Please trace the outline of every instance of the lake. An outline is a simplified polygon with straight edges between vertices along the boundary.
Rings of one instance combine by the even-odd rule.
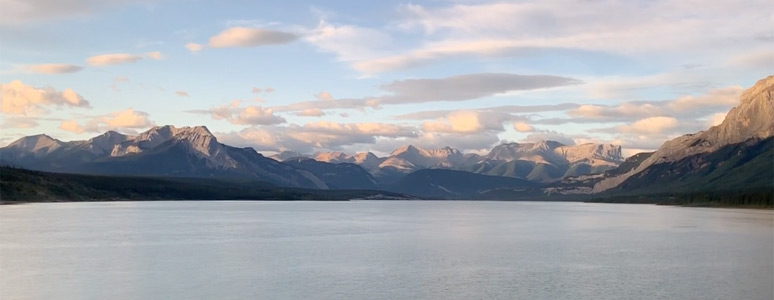
[[[227,201],[165,202],[48,203],[0,206],[0,299],[488,299],[774,299],[774,210],[759,210],[694,208],[645,205],[525,202],[429,201],[278,202]]]

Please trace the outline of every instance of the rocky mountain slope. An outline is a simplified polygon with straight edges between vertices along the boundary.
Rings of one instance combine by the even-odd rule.
[[[750,139],[744,142],[726,145],[714,151],[691,155],[678,160],[653,164],[641,172],[634,174],[618,186],[607,191],[611,193],[626,194],[649,194],[654,192],[653,187],[657,186],[659,191],[682,192],[735,191],[767,189],[774,194],[774,136],[764,139]]]
[[[632,170],[619,175],[606,178],[595,184],[592,192],[599,193],[618,187],[631,178],[650,178],[646,176],[634,176],[646,172],[656,172],[656,168],[662,169],[668,165],[696,155],[708,155],[726,146],[743,143],[754,144],[774,135],[774,92],[774,75],[758,81],[753,87],[742,93],[739,105],[729,111],[724,121],[719,125],[698,133],[685,135],[666,142],[655,152]],[[723,161],[713,161],[717,164]]]
[[[152,128],[136,136],[126,136],[112,131],[86,141],[63,142],[44,135],[25,137],[0,149],[0,160],[5,164],[43,171],[94,174],[148,175],[158,176],[251,178],[285,186],[319,188],[328,188],[324,181],[318,178],[308,171],[264,157],[250,148],[237,148],[222,144],[204,127],[182,127],[165,126]]]

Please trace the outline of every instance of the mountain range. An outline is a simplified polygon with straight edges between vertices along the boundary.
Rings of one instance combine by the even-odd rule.
[[[312,158],[286,151],[271,159],[250,148],[237,148],[220,143],[207,128],[202,126],[179,128],[169,125],[154,127],[137,135],[126,135],[111,131],[84,141],[64,142],[42,134],[22,138],[0,149],[0,163],[40,171],[86,174],[255,179],[282,186],[324,189],[371,189],[391,186],[413,172],[426,169],[444,169],[469,172],[483,175],[511,177],[537,182],[551,182],[569,176],[599,172],[614,168],[623,160],[620,146],[590,144],[567,146],[551,141],[532,143],[512,143],[495,146],[488,155],[464,154],[454,148],[424,149],[410,145],[398,148],[387,157],[378,157],[371,152],[349,155],[339,152],[317,153]]]
[[[251,148],[239,148],[223,144],[204,126],[188,127],[158,126],[137,135],[126,135],[111,131],[84,141],[63,142],[46,135],[24,137],[0,149],[0,164],[42,171],[65,173],[252,181],[268,183],[272,186],[329,190],[385,190],[431,198],[488,198],[508,199],[562,196],[611,197],[716,191],[760,190],[771,195],[774,187],[774,75],[759,81],[741,95],[739,105],[731,110],[721,124],[701,132],[685,135],[666,142],[655,152],[638,154],[624,160],[620,146],[607,144],[564,145],[553,140],[530,143],[506,143],[495,146],[486,154],[464,153],[450,147],[426,149],[412,145],[402,146],[383,158],[369,152],[350,154],[339,152],[327,152],[308,155],[287,151],[267,158]]]
[[[437,149],[426,149],[410,145],[396,149],[386,157],[379,157],[370,152],[349,155],[341,152],[325,152],[307,156],[296,153],[284,152],[272,158],[282,161],[302,157],[330,163],[350,163],[359,165],[368,171],[382,183],[394,183],[407,174],[424,169],[444,169],[464,171],[486,175],[511,177],[540,182],[558,181],[565,177],[599,173],[615,168],[623,161],[621,146],[608,144],[586,144],[569,146],[553,141],[543,141],[534,143],[507,143],[496,146],[485,156],[472,153],[463,154],[459,150],[449,147]]]
[[[85,141],[62,142],[46,135],[37,135],[22,138],[0,149],[0,160],[3,164],[44,171],[87,174],[168,176],[173,177],[248,178],[290,187],[329,188],[325,183],[309,171],[276,161],[265,157],[250,148],[237,148],[222,144],[204,127],[183,127],[163,126],[154,128],[135,136],[125,135],[112,131]]]

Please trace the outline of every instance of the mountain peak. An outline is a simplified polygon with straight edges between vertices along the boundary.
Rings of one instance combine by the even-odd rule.
[[[206,156],[211,156],[217,144],[217,140],[211,132],[204,126],[185,127],[177,128],[172,125],[166,125],[164,126],[156,126],[124,142],[115,145],[111,152],[111,156],[120,156],[131,153],[138,153],[148,149],[151,149],[159,145],[172,139],[180,141],[184,141],[194,150]]]
[[[192,135],[213,136],[213,135],[206,126],[179,127],[179,128],[172,125],[166,125],[162,126],[155,126],[143,133],[150,135],[154,134],[167,137],[174,136],[180,134]]]
[[[178,129],[178,133],[188,133],[207,136],[213,136],[213,135],[206,126],[194,126],[192,127],[183,127]]]
[[[771,98],[772,90],[774,87],[774,74],[765,78],[758,80],[754,85],[743,92],[740,96],[740,104],[747,102],[751,102],[759,95],[768,92],[770,98]]]
[[[95,151],[97,153],[101,153],[110,152],[116,145],[129,139],[134,137],[133,136],[129,136],[113,131],[108,131],[100,135],[90,138],[87,142],[86,146],[91,145],[91,151]]]
[[[327,152],[317,153],[314,155],[314,159],[320,161],[324,162],[335,163],[348,162],[349,158],[345,153],[340,152],[336,151],[337,152]]]
[[[91,142],[96,140],[107,139],[114,139],[118,138],[129,137],[128,136],[115,131],[107,131],[107,132],[91,138],[87,141]]]
[[[403,153],[411,152],[411,153],[420,151],[420,148],[417,147],[413,145],[404,145],[406,146],[402,146],[394,150],[390,155],[393,156]]]
[[[42,149],[49,149],[46,151],[51,151],[57,148],[62,146],[64,143],[45,134],[40,134],[36,135],[23,137],[15,141],[6,147],[12,148],[16,148],[35,152]]]
[[[580,145],[566,146],[560,146],[553,149],[555,153],[565,158],[568,162],[573,163],[581,161],[585,161],[589,162],[593,165],[603,165],[616,166],[625,160],[622,155],[622,150],[621,145],[588,143],[585,143]]]
[[[294,151],[290,151],[287,150],[280,152],[270,156],[268,157],[270,158],[280,162],[289,159],[299,157],[306,157],[302,154]]]
[[[727,145],[741,143],[751,139],[764,139],[774,135],[774,109],[774,76],[770,76],[759,81],[753,86],[744,91],[740,97],[739,105],[731,109],[722,123],[699,133],[684,135],[666,142],[652,155],[641,163],[638,167],[618,176],[607,178],[597,183],[594,188],[593,192],[601,192],[616,187],[632,176],[643,171],[652,165],[663,163],[670,163],[694,155],[716,151]]]

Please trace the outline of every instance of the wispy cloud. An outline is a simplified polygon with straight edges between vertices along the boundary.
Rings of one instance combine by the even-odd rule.
[[[316,149],[340,149],[346,146],[358,144],[373,144],[377,142],[377,138],[394,138],[417,137],[418,133],[414,127],[383,123],[341,123],[321,121],[301,125],[291,124],[287,126],[275,126],[249,127],[237,132],[223,133],[218,135],[219,140],[235,144],[254,147],[258,150],[273,151],[287,150],[291,149],[300,152],[312,152]]]
[[[547,75],[524,75],[501,73],[476,73],[433,79],[412,79],[392,81],[380,87],[389,94],[379,96],[351,99],[335,99],[329,94],[319,94],[315,97],[319,100],[306,101],[274,107],[278,111],[298,111],[310,109],[353,109],[378,108],[382,105],[411,104],[444,101],[463,101],[492,96],[502,93],[513,91],[538,89],[580,84],[580,80],[566,77]]]
[[[124,5],[136,4],[153,2],[153,0],[124,0],[120,1],[100,0],[68,1],[50,0],[3,0],[0,12],[0,26],[17,26],[32,23],[56,20],[89,16],[102,11]]]
[[[449,5],[434,5],[406,4],[398,7],[396,20],[388,26],[373,28],[344,24],[333,25],[324,18],[306,40],[324,51],[334,53],[339,60],[347,62],[360,73],[371,74],[417,67],[438,62],[463,58],[483,58],[509,56],[531,56],[552,51],[584,51],[631,56],[695,53],[710,54],[700,50],[715,46],[736,51],[745,51],[752,48],[767,49],[760,44],[761,28],[769,28],[770,18],[761,13],[771,6],[764,0],[749,1],[742,5],[725,1],[704,2],[699,10],[694,2],[654,1],[634,1],[610,3],[567,0],[547,2],[460,2]],[[417,33],[424,35],[419,41],[402,47],[391,47],[393,40],[416,38]],[[737,22],[740,15],[750,16],[746,22]]]
[[[210,115],[214,120],[226,120],[235,125],[273,125],[287,122],[283,117],[275,115],[272,109],[259,106],[241,106],[241,101],[233,101],[232,103],[215,107],[205,110],[190,110],[186,112],[190,113]]]
[[[286,44],[294,41],[299,37],[292,33],[280,31],[256,28],[240,27],[233,27],[225,30],[214,36],[209,39],[208,46],[216,48],[233,47],[252,47],[272,45]]]
[[[142,59],[142,56],[138,55],[129,54],[123,53],[115,53],[111,54],[105,54],[88,57],[86,61],[89,65],[96,66],[105,66],[121,64],[132,63],[136,62]]]
[[[74,73],[79,71],[83,69],[82,67],[76,65],[64,64],[39,64],[35,65],[30,65],[25,68],[31,72],[43,74],[59,74]]]

